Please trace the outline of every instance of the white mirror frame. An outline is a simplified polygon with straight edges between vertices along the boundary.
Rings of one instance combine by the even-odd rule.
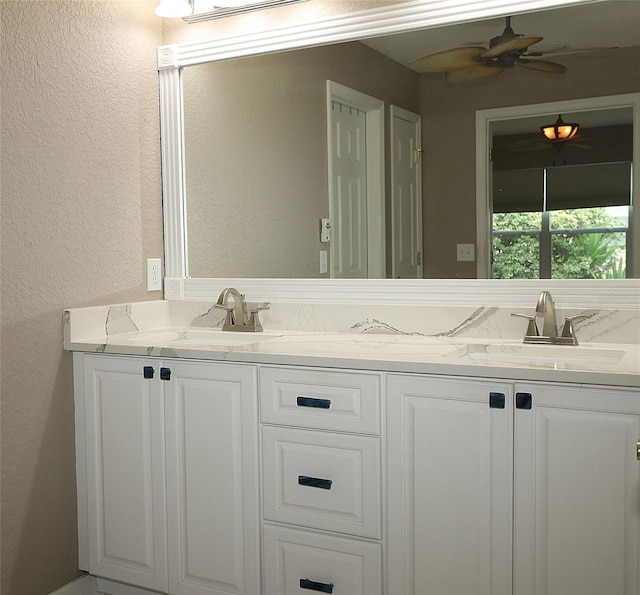
[[[211,61],[354,40],[381,35],[572,5],[585,4],[602,0],[520,0],[515,13],[513,0],[416,0],[410,2],[320,19],[314,22],[232,37],[158,47],[165,258],[165,299],[212,301],[224,287],[236,286],[252,301],[324,303],[366,303],[530,307],[540,290],[548,289],[563,307],[607,307],[640,308],[640,279],[598,281],[578,280],[521,280],[451,279],[394,280],[388,279],[348,280],[344,279],[260,279],[232,278],[195,279],[187,277],[186,223],[181,68]]]

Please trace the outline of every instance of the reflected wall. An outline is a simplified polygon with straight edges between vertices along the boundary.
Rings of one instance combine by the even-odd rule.
[[[312,278],[326,276],[319,274],[319,250],[328,250],[328,245],[319,243],[319,219],[328,216],[326,81],[331,80],[384,101],[388,136],[389,106],[393,104],[414,112],[419,110],[419,75],[358,42],[343,44],[199,65],[183,69],[185,128],[185,152],[189,272],[192,277]]]

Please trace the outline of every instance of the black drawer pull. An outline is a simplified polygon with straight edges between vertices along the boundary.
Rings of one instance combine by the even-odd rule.
[[[333,593],[333,583],[324,583],[313,581],[309,579],[300,579],[299,583],[300,589],[306,589],[326,593]]]
[[[165,381],[169,381],[171,378],[171,368],[161,367],[160,370],[160,376],[161,380]]]
[[[298,396],[297,399],[297,404],[298,406],[318,408],[329,409],[331,405],[331,400],[327,399],[314,398],[310,397]]]
[[[304,486],[313,487],[328,490],[330,490],[332,486],[332,480],[328,479],[324,479],[307,476],[300,475],[298,478],[298,484]]]
[[[154,368],[151,366],[143,366],[143,377],[146,379],[152,379],[154,376]]]
[[[494,408],[505,409],[505,404],[506,398],[504,393],[490,392],[490,397],[489,401],[490,405],[490,408]]]
[[[532,409],[532,393],[516,393],[516,408],[529,410]]]

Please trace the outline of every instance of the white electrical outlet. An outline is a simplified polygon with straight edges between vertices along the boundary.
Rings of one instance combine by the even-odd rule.
[[[162,289],[161,262],[161,258],[151,258],[147,260],[147,291],[157,291]]]

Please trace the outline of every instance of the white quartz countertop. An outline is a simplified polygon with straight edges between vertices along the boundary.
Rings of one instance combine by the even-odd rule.
[[[267,329],[264,333],[247,333],[222,331],[218,328],[184,327],[168,327],[141,331],[111,333],[106,336],[72,338],[69,333],[65,333],[65,350],[74,351],[263,364],[285,364],[350,369],[481,377],[635,387],[640,387],[640,346],[636,344],[599,343],[591,342],[573,346],[543,345],[524,345],[521,340],[486,338],[429,336],[296,331]]]

